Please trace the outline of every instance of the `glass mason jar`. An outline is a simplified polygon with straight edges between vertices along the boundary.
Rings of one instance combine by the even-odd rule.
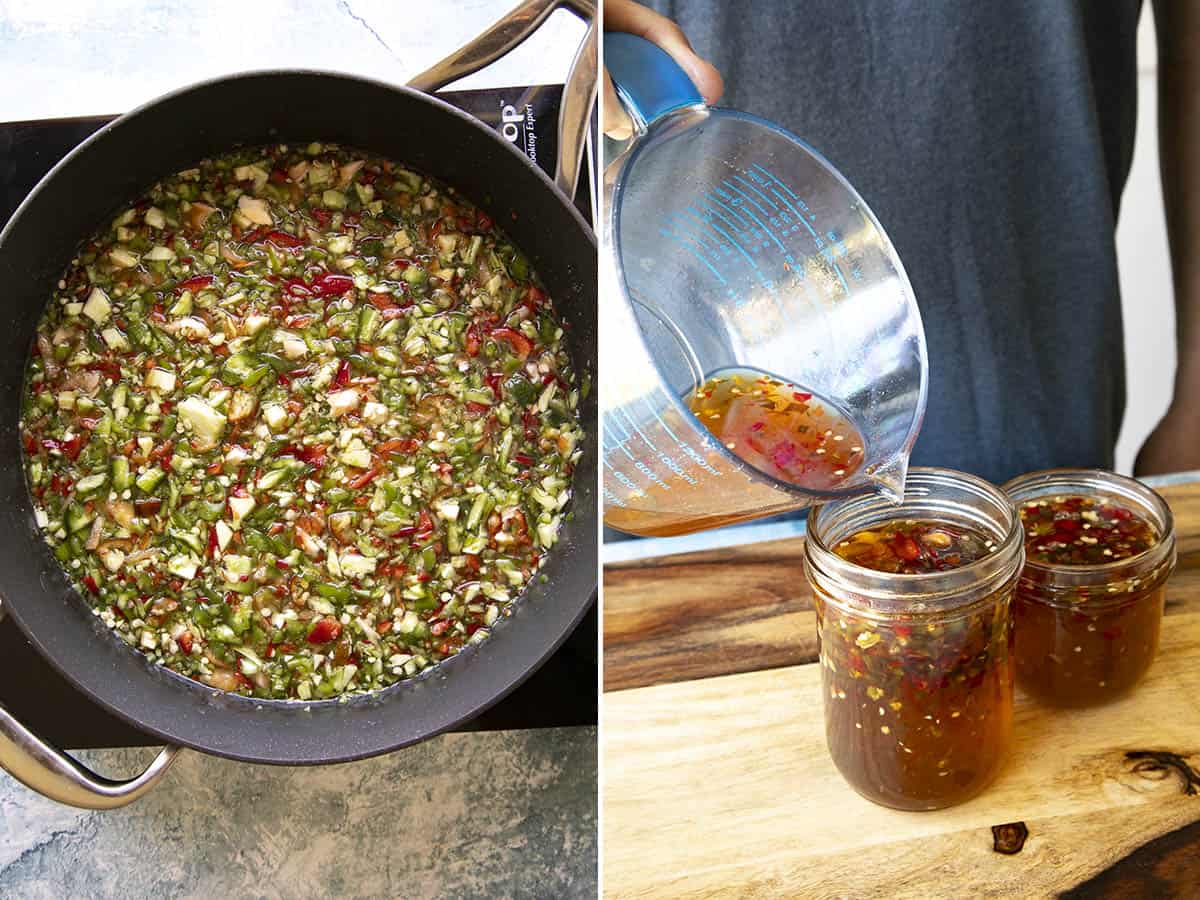
[[[1022,475],[1002,487],[1019,509],[1040,498],[1052,502],[1074,497],[1090,498],[1096,505],[1124,509],[1150,526],[1153,543],[1140,553],[1102,564],[1055,564],[1027,558],[1014,601],[1015,650],[1018,681],[1022,689],[1046,704],[1065,707],[1090,706],[1111,700],[1134,686],[1148,670],[1157,650],[1165,597],[1165,584],[1176,562],[1174,522],[1168,505],[1155,491],[1132,479],[1102,470],[1054,469]]]
[[[828,748],[840,772],[859,793],[876,803],[905,810],[929,810],[953,805],[976,795],[994,779],[1010,748],[1013,717],[1013,680],[1010,602],[1023,559],[1022,529],[1014,507],[997,488],[977,477],[945,469],[910,469],[901,506],[874,494],[822,505],[809,517],[804,569],[814,591]],[[991,545],[990,553],[954,568],[918,574],[896,574],[865,568],[840,557],[834,549],[852,535],[899,520],[939,523],[978,535]]]

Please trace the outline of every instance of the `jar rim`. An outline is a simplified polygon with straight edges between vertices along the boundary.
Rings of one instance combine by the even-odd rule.
[[[899,505],[873,494],[834,501],[815,508],[809,517],[805,556],[809,573],[834,582],[876,605],[911,604],[905,611],[925,610],[933,614],[972,605],[981,592],[987,595],[1019,573],[1024,557],[1023,530],[1014,504],[998,487],[975,475],[945,468],[915,467],[909,470],[903,500]],[[996,542],[995,551],[968,564],[943,571],[923,573],[893,573],[876,571],[846,560],[833,551],[832,546],[856,530],[912,516],[923,507],[937,510],[927,514],[929,518],[986,530]],[[961,495],[955,501],[942,496],[955,492]]]
[[[1129,569],[1138,570],[1156,567],[1175,547],[1175,529],[1172,511],[1160,494],[1136,479],[1107,470],[1063,467],[1040,470],[1024,474],[1010,480],[1000,487],[1017,509],[1020,523],[1019,506],[1028,500],[1050,494],[1103,495],[1125,502],[1150,519],[1158,533],[1155,543],[1138,554],[1104,563],[1065,564],[1045,562],[1026,558],[1025,569],[1051,575],[1071,576],[1101,580]]]

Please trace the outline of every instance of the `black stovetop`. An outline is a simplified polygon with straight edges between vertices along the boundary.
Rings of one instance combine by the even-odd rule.
[[[65,749],[156,744],[156,740],[113,716],[81,694],[35,651],[11,619],[0,620],[0,700],[17,718],[46,739]],[[516,691],[458,730],[490,730],[595,724],[597,720],[598,619],[595,605],[559,650]],[[0,124],[0,229],[35,184],[72,148],[113,118],[111,116]],[[443,93],[439,96],[497,128],[552,175],[555,160],[557,115],[562,87],[552,86]],[[590,218],[589,179],[582,178],[575,204]]]

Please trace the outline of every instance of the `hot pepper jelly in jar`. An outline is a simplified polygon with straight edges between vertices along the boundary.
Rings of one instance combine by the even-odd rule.
[[[1100,470],[1047,470],[1016,478],[1003,487],[1018,508],[1026,534],[1026,561],[1014,603],[1017,677],[1021,688],[1041,701],[1056,706],[1075,707],[1099,704],[1117,697],[1137,683],[1150,667],[1157,649],[1165,596],[1165,583],[1175,566],[1175,532],[1170,510],[1160,496],[1135,480]]]
[[[1023,559],[1022,532],[1015,508],[997,488],[973,476],[944,469],[911,469],[903,503],[897,506],[878,496],[858,496],[819,507],[809,519],[804,569],[813,587],[823,681],[827,744],[838,770],[859,793],[876,803],[905,810],[931,810],[963,802],[987,787],[1002,766],[1011,744],[1013,713],[1012,636],[1010,602]]]

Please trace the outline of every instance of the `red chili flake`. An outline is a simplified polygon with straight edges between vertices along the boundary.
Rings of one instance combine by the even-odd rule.
[[[440,620],[430,624],[430,633],[434,636],[441,636],[449,629],[450,623],[445,620]]]
[[[185,631],[176,639],[182,652],[186,655],[190,655],[193,648],[193,636],[189,631]]]
[[[215,559],[219,551],[219,541],[216,527],[213,524],[209,529],[207,543],[207,553],[210,558]]]
[[[389,633],[393,624],[391,620],[384,620],[376,624],[376,630],[378,634],[383,635]]]
[[[240,606],[240,595],[236,592],[230,591],[225,593],[223,599],[226,605],[233,607]]]
[[[312,215],[323,228],[327,228],[332,220],[333,216],[333,212],[329,210],[321,208],[310,209]]]
[[[99,594],[99,587],[94,577],[90,573],[83,578],[83,583],[92,594],[97,595]]]
[[[805,392],[793,392],[792,395],[793,399],[799,402],[806,402],[812,399],[813,394]]]
[[[532,466],[534,462],[533,458],[524,453],[517,453],[513,455],[514,461],[523,466]]]
[[[186,291],[197,292],[211,285],[215,280],[214,275],[198,275],[177,283],[174,288],[175,292],[180,293]]]
[[[324,644],[337,640],[341,633],[342,627],[338,621],[331,617],[325,617],[315,623],[308,633],[307,640],[309,644]]]
[[[466,406],[468,411],[476,415],[483,415],[491,412],[491,407],[485,404],[478,403],[473,401],[467,401]]]
[[[285,184],[288,179],[287,173],[284,170],[276,168],[271,171],[269,178],[272,183],[279,185]]]

